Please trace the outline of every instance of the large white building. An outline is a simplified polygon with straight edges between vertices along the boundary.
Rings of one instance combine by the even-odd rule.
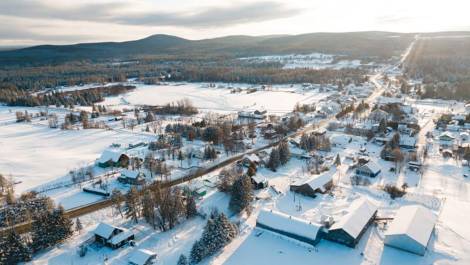
[[[385,235],[384,243],[389,246],[420,255],[424,255],[430,238],[434,228],[437,218],[429,209],[419,205],[411,205],[402,207],[398,210],[396,215]]]

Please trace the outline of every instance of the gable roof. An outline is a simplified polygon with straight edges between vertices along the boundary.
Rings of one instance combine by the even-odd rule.
[[[425,247],[427,244],[436,222],[438,218],[430,210],[422,206],[418,205],[410,205],[401,207],[397,212],[395,217],[388,230],[386,231],[385,236],[398,235],[405,235],[409,237],[420,244]]]
[[[122,175],[128,178],[136,179],[140,174],[140,172],[135,170],[131,170],[126,169],[122,170],[121,175]]]
[[[360,167],[366,167],[370,169],[373,173],[376,173],[380,171],[381,169],[379,165],[372,161],[369,161],[369,162],[365,164],[362,166]]]
[[[120,230],[119,228],[106,223],[103,223],[101,222],[94,231],[94,235],[95,234],[104,238],[109,239],[113,233],[115,229],[119,229]]]
[[[349,211],[346,215],[342,217],[340,221],[333,224],[330,229],[331,230],[341,229],[348,233],[351,237],[357,238],[360,233],[375,213],[378,209],[376,205],[372,203],[365,199],[361,199],[354,201],[349,209]]]
[[[129,258],[129,262],[139,265],[143,265],[150,259],[156,256],[156,253],[146,249],[138,249],[131,254]]]
[[[274,229],[286,232],[300,236],[316,241],[318,234],[322,227],[322,225],[310,222],[306,220],[296,217],[291,216],[277,211],[266,209],[262,209],[258,216],[257,223],[261,224]]]
[[[331,181],[333,176],[330,172],[329,172],[307,179],[306,181],[304,180],[294,183],[293,186],[299,186],[306,185],[310,186],[313,190],[319,189],[322,191],[324,191],[324,187],[327,183]]]
[[[122,152],[118,150],[110,149],[105,149],[102,154],[98,160],[99,163],[105,163],[109,161],[116,162],[118,162],[120,157],[122,154]]]
[[[121,229],[122,231],[123,232],[116,234],[118,235],[113,236],[109,242],[110,243],[114,245],[116,245],[125,240],[131,236],[135,234],[130,230],[125,229]]]

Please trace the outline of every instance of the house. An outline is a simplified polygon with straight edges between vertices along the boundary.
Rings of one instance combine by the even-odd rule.
[[[380,166],[375,163],[371,161],[369,161],[369,162],[361,166],[359,166],[356,170],[356,174],[361,176],[365,176],[369,177],[374,178],[380,174],[381,173],[381,169]]]
[[[416,144],[417,142],[415,138],[410,136],[405,135],[401,135],[399,143],[400,148],[407,149],[414,149],[416,148]]]
[[[261,162],[261,159],[255,154],[248,154],[244,156],[241,161],[242,165],[246,167],[249,167],[251,163],[253,163],[258,166]]]
[[[420,255],[424,255],[436,222],[438,218],[428,209],[419,205],[402,206],[397,212],[394,219],[385,234],[384,244],[396,248],[416,254]]]
[[[118,181],[122,183],[134,185],[142,185],[145,181],[144,177],[145,177],[143,173],[139,172],[140,171],[124,169],[121,173],[122,174],[118,177]]]
[[[316,245],[321,239],[324,233],[323,226],[319,224],[313,223],[303,219],[295,217],[276,211],[266,209],[262,209],[259,214],[256,223],[256,227],[264,229],[311,245]]]
[[[455,140],[455,138],[452,133],[448,132],[444,132],[439,135],[439,140],[442,141],[447,142],[451,142]]]
[[[118,248],[128,243],[129,241],[133,240],[135,236],[133,232],[124,228],[116,227],[106,223],[100,223],[94,231],[95,242],[97,242],[105,246],[110,247],[114,249]]]
[[[145,249],[139,249],[130,254],[129,263],[131,265],[149,265],[153,263],[153,260],[155,260],[157,256],[157,254],[149,250]]]
[[[110,167],[122,167],[126,168],[128,166],[129,162],[129,156],[118,150],[110,149],[108,149],[103,152],[101,156],[97,161],[98,166],[103,168]]]
[[[373,221],[374,220],[378,210],[377,206],[365,199],[360,199],[353,202],[346,215],[342,217],[339,221],[334,223],[330,228],[325,236],[325,239],[345,245],[349,247],[354,248],[357,244],[362,236]]]
[[[318,176],[316,176],[305,181],[296,182],[290,185],[290,190],[301,194],[307,196],[315,198],[317,193],[321,193],[323,194],[330,190],[333,186],[333,181],[331,173],[327,172]]]
[[[257,189],[262,189],[267,188],[269,184],[267,179],[265,177],[257,175],[251,177],[251,182],[253,185],[254,189],[259,190]]]

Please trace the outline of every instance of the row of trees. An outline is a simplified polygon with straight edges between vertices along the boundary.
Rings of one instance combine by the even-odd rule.
[[[91,106],[95,103],[103,101],[104,97],[122,94],[136,88],[134,86],[114,85],[116,86],[97,87],[93,88],[62,92],[58,92],[54,91],[40,94],[33,94],[13,87],[0,89],[0,102],[3,102],[10,106],[27,106],[31,107],[36,106],[48,106],[50,105],[72,107],[75,105],[87,106]]]
[[[288,143],[286,141],[282,141],[279,145],[278,147],[273,147],[271,151],[267,166],[267,167],[273,171],[276,171],[279,166],[286,164],[289,160],[291,155],[290,152]]]
[[[304,150],[309,151],[320,150],[327,151],[331,149],[331,144],[329,138],[324,135],[317,135],[313,133],[309,134],[302,134],[300,141],[300,147]]]
[[[156,183],[145,191],[142,197],[136,188],[131,188],[129,192],[124,195],[118,190],[113,190],[111,197],[114,207],[121,216],[130,219],[136,223],[142,218],[155,229],[166,231],[171,229],[185,218],[193,218],[197,213],[195,198],[190,190],[184,190],[178,187],[172,188],[161,188],[160,184]]]

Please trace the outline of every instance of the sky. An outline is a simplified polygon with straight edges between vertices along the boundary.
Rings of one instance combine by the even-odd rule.
[[[316,32],[342,32],[378,30],[382,31],[411,32],[450,31],[470,30],[469,0],[289,0],[111,0],[0,0],[0,46],[18,46],[42,44],[66,44],[84,42],[121,41],[138,39],[154,34],[169,34],[191,39],[200,39],[231,35],[298,34]]]

